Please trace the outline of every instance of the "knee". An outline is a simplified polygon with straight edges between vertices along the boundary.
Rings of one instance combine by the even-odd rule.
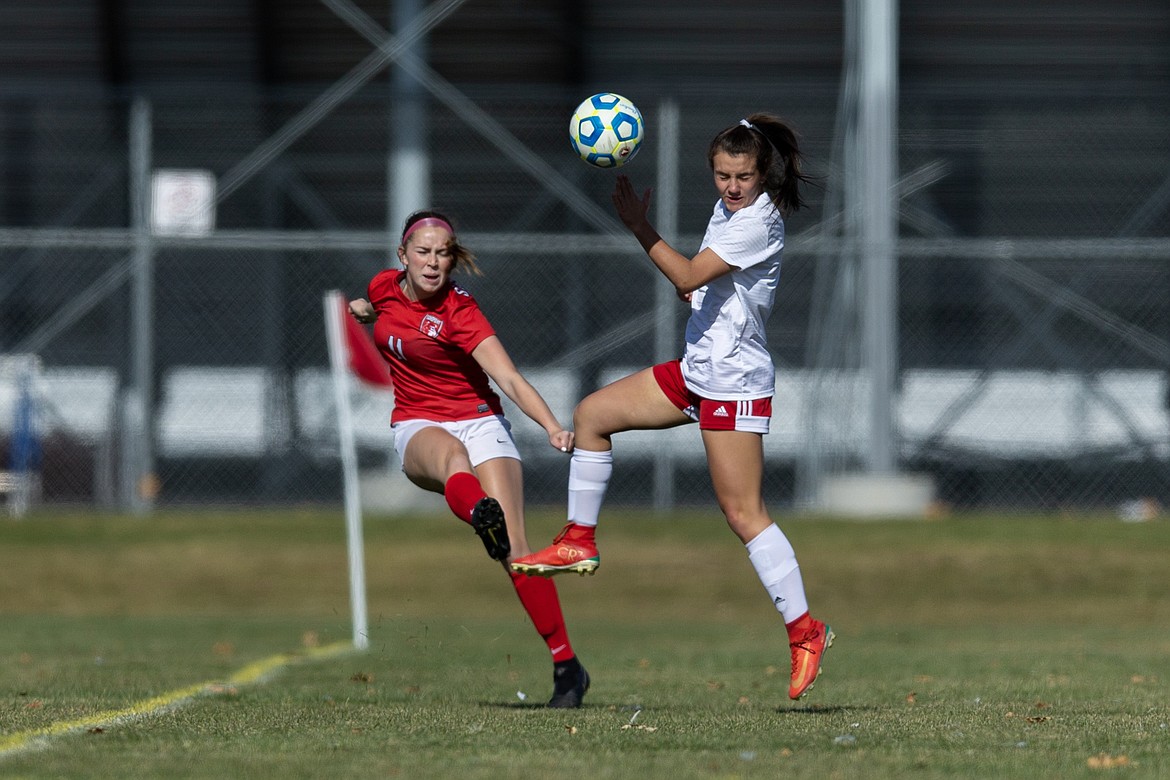
[[[583,432],[587,434],[592,433],[597,433],[598,421],[598,417],[595,406],[589,396],[577,404],[574,410],[573,419],[574,432],[578,437]]]
[[[447,457],[444,471],[448,478],[453,474],[462,472],[475,473],[468,454],[466,448],[461,445],[449,452]]]
[[[720,509],[724,516],[728,525],[734,530],[742,526],[746,520],[746,514],[740,505],[730,505],[724,502],[720,502]]]
[[[747,504],[735,501],[720,501],[720,509],[724,515],[730,529],[745,543],[756,536],[772,522],[763,505],[755,502]]]

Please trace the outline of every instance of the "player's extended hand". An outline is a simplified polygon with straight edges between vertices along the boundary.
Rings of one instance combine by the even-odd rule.
[[[574,432],[566,430],[561,430],[549,436],[549,441],[552,446],[562,452],[571,452],[574,447]]]
[[[377,318],[376,312],[372,304],[367,300],[363,298],[353,300],[349,302],[349,312],[357,321],[366,324],[373,323]]]
[[[632,231],[636,232],[638,228],[646,223],[651,199],[651,189],[647,188],[641,198],[637,196],[628,177],[624,175],[618,175],[612,198],[617,213],[622,222]]]

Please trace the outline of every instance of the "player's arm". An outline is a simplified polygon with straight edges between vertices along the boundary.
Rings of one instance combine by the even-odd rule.
[[[710,248],[704,249],[693,258],[689,259],[672,248],[664,241],[660,239],[646,251],[651,260],[675,287],[680,296],[684,296],[702,287],[711,281],[732,271],[734,267],[727,263]]]
[[[613,198],[614,205],[621,220],[631,231],[655,265],[675,287],[680,296],[685,296],[717,278],[735,269],[709,248],[703,250],[693,258],[688,258],[667,244],[649,222],[647,217],[651,192],[648,188],[640,199],[626,176],[618,176]]]
[[[532,386],[515,366],[499,338],[493,335],[480,342],[472,352],[472,356],[505,395],[515,403],[520,410],[545,430],[552,446],[564,452],[572,451],[574,434],[564,429],[538,391]]]

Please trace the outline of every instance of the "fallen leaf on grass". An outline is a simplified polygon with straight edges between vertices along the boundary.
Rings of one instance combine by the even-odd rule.
[[[570,735],[575,735],[578,731],[576,727],[571,725],[566,724],[564,727]]]
[[[906,702],[912,704],[916,702],[916,692],[910,692],[905,699]]]
[[[372,673],[360,672],[355,672],[350,679],[353,682],[371,684],[374,680],[374,676]]]
[[[1099,769],[1109,769],[1118,767],[1129,766],[1131,763],[1128,757],[1124,755],[1114,756],[1104,753],[1087,758],[1087,764],[1090,768]]]
[[[1049,721],[1051,718],[1048,716],[1032,716],[1024,718],[1027,723],[1041,723]]]

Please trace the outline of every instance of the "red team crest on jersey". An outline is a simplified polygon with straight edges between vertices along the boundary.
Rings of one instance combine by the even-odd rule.
[[[426,314],[423,318],[419,326],[419,331],[431,338],[437,338],[444,325],[442,320],[432,314]]]

